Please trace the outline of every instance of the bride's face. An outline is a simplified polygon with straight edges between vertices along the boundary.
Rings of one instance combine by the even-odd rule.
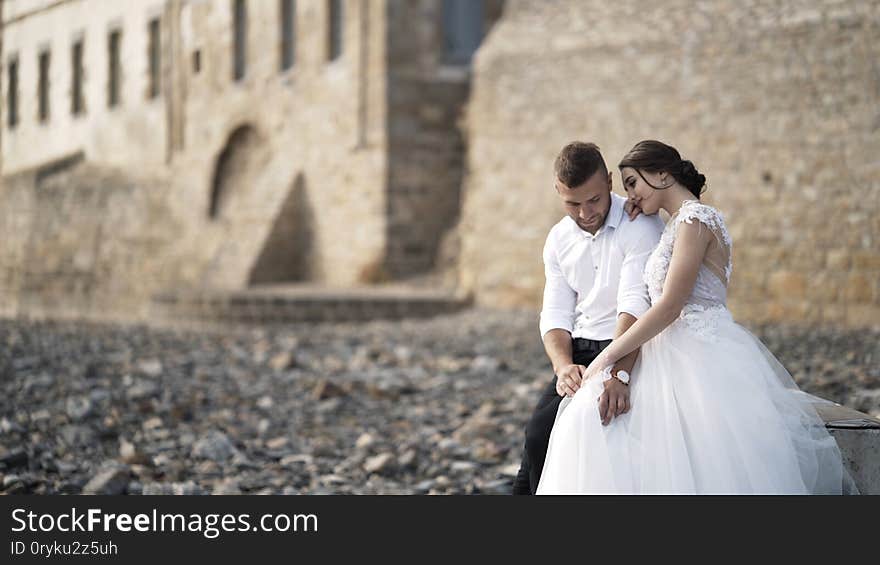
[[[661,191],[658,191],[648,184],[649,182],[656,186],[663,186],[662,173],[651,173],[643,171],[638,171],[631,167],[624,167],[621,171],[622,183],[627,195],[629,201],[638,207],[644,214],[649,215],[655,214],[660,210]]]

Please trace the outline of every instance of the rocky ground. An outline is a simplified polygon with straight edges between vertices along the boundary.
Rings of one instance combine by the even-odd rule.
[[[0,493],[179,493],[506,493],[518,466],[524,423],[549,375],[533,312],[474,310],[429,320],[293,326],[283,328],[188,330],[64,322],[0,321]],[[753,329],[807,391],[880,417],[880,332],[765,327]]]

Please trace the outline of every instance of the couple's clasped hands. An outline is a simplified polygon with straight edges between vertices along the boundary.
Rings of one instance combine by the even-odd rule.
[[[600,417],[603,425],[608,425],[613,418],[626,413],[630,410],[629,386],[614,377],[603,382],[604,390],[599,398],[598,407]],[[599,374],[601,370],[596,363],[592,363],[589,368],[576,364],[566,365],[557,374],[556,390],[559,395],[571,397],[579,390],[584,380],[591,378],[602,378]]]

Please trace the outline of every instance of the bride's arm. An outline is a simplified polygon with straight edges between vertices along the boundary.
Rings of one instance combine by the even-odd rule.
[[[598,372],[637,349],[677,319],[693,290],[700,267],[713,236],[712,231],[698,221],[691,223],[682,222],[678,225],[670,264],[664,284],[661,298],[621,336],[613,341],[590,366],[584,376],[586,378]]]

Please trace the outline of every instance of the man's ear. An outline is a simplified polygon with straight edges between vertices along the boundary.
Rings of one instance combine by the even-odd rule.
[[[608,171],[608,184],[609,192],[611,192],[613,187],[612,182],[612,176],[613,176],[611,171]]]

